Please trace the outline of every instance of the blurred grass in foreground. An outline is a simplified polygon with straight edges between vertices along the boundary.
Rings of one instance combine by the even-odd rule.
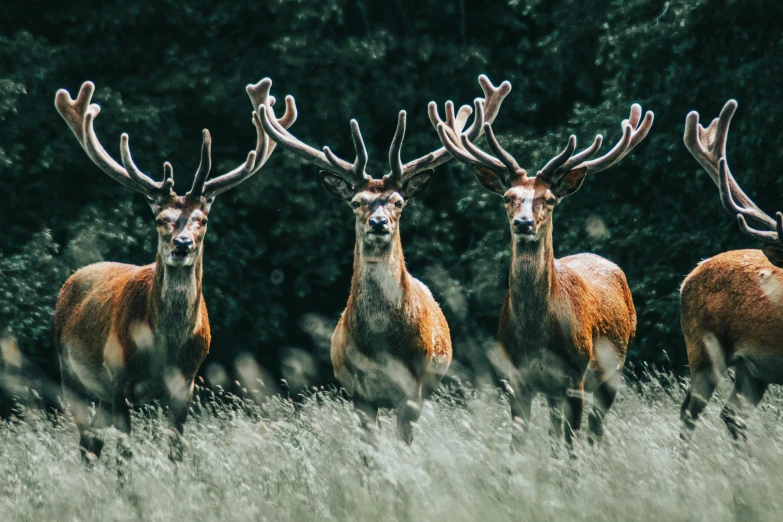
[[[682,382],[658,377],[646,383],[626,383],[607,421],[607,439],[596,448],[580,439],[574,460],[548,439],[549,418],[542,399],[536,400],[528,444],[520,455],[510,452],[510,427],[505,399],[493,390],[447,390],[426,404],[411,448],[396,439],[392,416],[382,415],[377,448],[365,444],[351,404],[329,392],[314,393],[297,407],[278,397],[266,399],[260,406],[233,396],[216,397],[203,389],[186,426],[187,449],[184,462],[176,466],[166,458],[164,414],[155,407],[135,412],[131,442],[134,457],[119,475],[116,460],[116,432],[109,432],[103,459],[88,469],[80,460],[74,429],[65,425],[57,428],[31,409],[26,422],[0,424],[0,520],[28,520],[500,520],[774,520],[783,507],[783,472],[779,465],[783,456],[783,392],[774,387],[749,420],[749,444],[734,447],[718,415],[721,401],[713,400],[697,430],[687,459],[681,454],[679,408],[683,395]]]

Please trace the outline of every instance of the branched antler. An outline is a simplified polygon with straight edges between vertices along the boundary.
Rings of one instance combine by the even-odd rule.
[[[760,226],[774,229],[775,221],[761,210],[742,190],[733,177],[728,166],[726,149],[729,126],[738,105],[734,99],[727,101],[718,117],[706,128],[699,124],[699,114],[695,111],[690,112],[686,118],[684,137],[684,142],[688,150],[701,165],[720,189],[722,185],[720,161],[723,160],[725,167],[726,186],[731,193],[721,197],[726,210],[733,215],[740,214]],[[738,205],[726,205],[731,201],[735,201]],[[737,213],[736,208],[742,207],[743,211]]]
[[[596,173],[607,169],[616,164],[640,143],[647,135],[653,123],[654,115],[652,111],[647,111],[642,120],[642,107],[638,104],[632,104],[629,119],[622,121],[621,126],[623,133],[621,138],[610,151],[603,156],[591,160],[587,160],[598,151],[602,144],[603,138],[600,134],[596,136],[591,146],[573,156],[576,145],[576,136],[571,135],[565,149],[557,156],[553,158],[536,174],[554,183],[567,173],[575,169],[586,168],[588,173]]]
[[[269,103],[260,112],[261,123],[265,132],[287,150],[326,170],[342,177],[355,189],[372,179],[365,171],[368,159],[366,149],[356,120],[351,120],[351,128],[356,156],[354,163],[349,163],[339,158],[327,146],[320,151],[306,144],[274,122],[274,111]],[[450,159],[448,151],[443,147],[405,164],[401,162],[401,151],[406,129],[407,115],[406,111],[400,111],[396,130],[389,152],[390,172],[383,177],[383,181],[393,186],[400,186],[417,173],[437,167]],[[479,112],[483,118],[485,106],[488,120],[494,120],[502,101],[511,89],[510,82],[504,82],[496,89],[485,75],[480,75],[479,81],[485,96],[475,100],[477,119]],[[472,111],[469,106],[463,106],[455,117],[453,105],[450,101],[446,107],[446,121],[456,133],[460,133]],[[475,120],[467,134],[475,137],[481,134],[483,121]],[[430,119],[435,126],[442,122],[432,101],[429,105]]]
[[[106,151],[98,139],[94,129],[94,120],[100,112],[100,106],[90,103],[96,86],[88,81],[83,84],[76,99],[72,99],[67,90],[61,89],[56,93],[55,106],[68,125],[91,160],[112,178],[133,190],[140,192],[153,199],[163,196],[171,195],[174,183],[172,166],[169,162],[164,163],[164,176],[162,182],[156,182],[137,167],[133,161],[129,145],[129,137],[127,133],[122,134],[120,144],[122,166],[116,162]],[[263,131],[256,108],[267,101],[274,104],[274,98],[269,95],[271,80],[265,79],[255,85],[249,85],[247,91],[254,105],[253,121],[257,130],[257,145],[255,150],[249,153],[246,161],[234,170],[207,181],[211,166],[211,137],[206,128],[202,134],[202,142],[201,161],[192,186],[186,196],[212,198],[236,186],[260,170],[272,153],[274,146]],[[277,124],[287,128],[296,120],[296,109],[292,99],[287,101],[286,113]]]
[[[642,107],[635,103],[631,109],[630,119],[622,121],[623,137],[605,156],[587,161],[599,149],[604,138],[598,134],[591,146],[574,155],[577,140],[574,135],[570,136],[566,148],[559,154],[552,158],[536,175],[555,184],[566,173],[579,168],[585,168],[590,172],[597,172],[607,169],[618,162],[646,137],[652,125],[654,116],[649,110],[642,121],[641,117]],[[501,147],[495,136],[490,121],[483,123],[487,143],[494,156],[483,151],[474,144],[470,131],[461,134],[448,120],[444,122],[439,122],[436,127],[441,141],[449,152],[460,161],[473,166],[491,169],[499,175],[506,186],[511,186],[513,177],[526,176],[526,171],[520,167],[515,158]],[[475,122],[481,121],[481,116],[477,114]],[[477,113],[482,109],[477,105]]]
[[[763,212],[744,192],[734,178],[729,169],[726,154],[727,137],[731,120],[738,106],[737,102],[733,99],[726,102],[718,118],[714,119],[706,129],[700,125],[698,112],[692,111],[686,117],[684,140],[686,147],[707,172],[719,188],[721,201],[725,209],[737,218],[741,230],[750,237],[764,243],[779,246],[783,237],[783,213],[777,212],[775,220]],[[748,221],[754,224],[756,228],[749,226]]]

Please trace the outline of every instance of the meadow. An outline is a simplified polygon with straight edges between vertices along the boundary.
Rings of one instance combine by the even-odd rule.
[[[0,426],[0,521],[239,520],[734,520],[774,520],[783,507],[783,472],[777,467],[783,456],[783,392],[774,387],[749,419],[748,443],[734,445],[718,416],[721,400],[712,400],[687,452],[679,439],[679,409],[686,383],[659,373],[651,379],[626,381],[607,421],[607,436],[601,444],[591,447],[583,436],[571,453],[548,437],[549,420],[543,399],[536,400],[527,444],[519,454],[510,450],[510,420],[505,397],[493,388],[444,388],[425,406],[410,448],[397,438],[391,413],[383,412],[374,443],[367,443],[351,403],[332,390],[313,392],[297,404],[275,395],[258,402],[201,389],[184,432],[188,443],[182,463],[172,463],[167,456],[165,417],[157,407],[135,412],[131,440],[132,460],[119,465],[116,451],[117,432],[109,431],[103,458],[86,466],[78,455],[76,430],[66,422],[52,424],[43,414],[30,409],[24,421],[4,421]],[[728,382],[718,389],[722,398],[728,394]]]

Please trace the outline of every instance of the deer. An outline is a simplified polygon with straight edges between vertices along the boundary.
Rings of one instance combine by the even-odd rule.
[[[627,349],[636,332],[636,314],[630,290],[624,273],[616,264],[594,254],[583,253],[555,259],[553,243],[553,212],[563,199],[577,191],[588,173],[598,173],[615,165],[644,139],[652,126],[654,114],[648,110],[643,119],[641,106],[633,104],[629,119],[622,122],[622,137],[605,156],[591,159],[601,147],[603,136],[597,135],[589,147],[575,154],[577,137],[571,135],[564,150],[547,162],[533,177],[498,143],[490,121],[484,123],[484,134],[491,154],[476,146],[473,137],[447,122],[439,123],[436,128],[441,142],[456,159],[469,166],[482,186],[502,198],[512,236],[509,287],[500,312],[497,354],[487,354],[502,378],[509,401],[512,420],[512,447],[519,451],[529,426],[532,401],[537,394],[545,394],[550,412],[550,434],[556,441],[564,436],[569,448],[582,421],[585,393],[593,393],[593,406],[588,415],[591,443],[602,437],[604,419],[617,394]]]
[[[409,445],[413,440],[413,424],[418,420],[423,403],[438,387],[451,362],[452,348],[449,328],[443,313],[427,287],[408,273],[404,259],[399,227],[401,214],[408,201],[422,194],[430,184],[435,168],[451,159],[444,147],[403,165],[401,158],[401,150],[406,128],[407,111],[399,111],[396,130],[389,151],[390,172],[379,179],[371,177],[366,171],[368,156],[358,123],[354,118],[349,124],[356,156],[353,164],[341,159],[327,147],[320,151],[302,142],[277,123],[271,103],[267,103],[260,111],[261,122],[265,132],[284,149],[321,168],[319,179],[329,195],[348,203],[355,216],[355,240],[352,282],[347,304],[331,337],[331,358],[336,379],[349,395],[365,430],[377,423],[379,408],[396,408],[398,436]],[[478,78],[485,97],[474,100],[475,110],[493,120],[512,85],[506,81],[496,89],[485,75]],[[455,115],[453,103],[446,106],[447,120],[457,128],[463,128],[473,110],[466,104]],[[429,103],[428,112],[433,125],[441,121],[435,103]],[[481,131],[481,123],[476,120],[467,132],[475,138]]]
[[[144,266],[107,262],[91,264],[76,271],[66,282],[60,291],[53,318],[54,344],[59,358],[64,399],[78,429],[81,456],[88,462],[100,457],[104,443],[99,430],[113,426],[127,438],[131,429],[131,405],[156,400],[168,408],[168,425],[171,437],[170,458],[181,458],[183,430],[193,395],[196,374],[209,351],[211,338],[207,309],[202,292],[204,238],[211,207],[216,197],[246,181],[264,166],[276,146],[261,129],[258,108],[275,102],[270,94],[271,80],[267,78],[246,88],[254,107],[253,120],[257,137],[256,147],[239,167],[211,179],[211,136],[208,130],[203,130],[200,162],[190,189],[182,196],[175,194],[172,164],[164,163],[163,181],[156,182],[135,165],[130,152],[128,133],[123,133],[120,140],[121,165],[104,149],[94,130],[94,121],[100,111],[100,105],[90,103],[96,86],[91,82],[84,82],[75,101],[64,88],[56,93],[55,106],[90,159],[110,177],[127,188],[144,195],[154,215],[158,239],[154,263]],[[275,123],[286,128],[294,123],[297,114],[294,99],[288,97],[284,116]],[[95,404],[95,416],[90,416],[90,404]]]
[[[774,219],[761,210],[745,193],[734,178],[728,166],[726,150],[729,125],[739,104],[732,99],[726,102],[719,115],[706,129],[700,124],[698,111],[687,114],[684,135],[685,146],[718,187],[722,207],[735,218],[742,233],[763,244],[762,249],[746,249],[724,252],[703,261],[687,275],[680,289],[681,322],[691,374],[690,384],[681,408],[682,437],[686,442],[691,438],[697,422],[714,393],[722,375],[731,367],[736,372],[733,387],[720,415],[734,441],[746,441],[746,404],[754,408],[760,403],[769,384],[783,384],[783,257],[783,214],[778,211]]]

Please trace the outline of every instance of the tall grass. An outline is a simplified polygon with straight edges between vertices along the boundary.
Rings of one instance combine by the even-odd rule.
[[[186,425],[187,446],[183,463],[173,464],[167,457],[164,414],[154,408],[135,413],[130,445],[135,455],[129,463],[119,466],[116,453],[117,434],[110,430],[102,459],[86,467],[78,456],[76,431],[66,424],[57,427],[32,411],[25,422],[0,423],[0,521],[237,520],[454,520],[778,520],[783,508],[783,393],[774,388],[751,417],[748,444],[734,446],[718,416],[721,401],[712,401],[685,457],[679,441],[679,406],[685,392],[676,380],[665,386],[655,382],[626,384],[607,420],[607,438],[595,448],[580,439],[572,459],[564,448],[548,439],[549,417],[542,400],[536,401],[527,445],[520,454],[510,451],[510,421],[504,397],[492,389],[445,392],[425,405],[411,448],[396,439],[393,416],[384,413],[375,446],[366,442],[350,403],[330,393],[315,393],[296,408],[283,398],[270,398],[259,407],[237,399],[218,401],[203,393]]]

